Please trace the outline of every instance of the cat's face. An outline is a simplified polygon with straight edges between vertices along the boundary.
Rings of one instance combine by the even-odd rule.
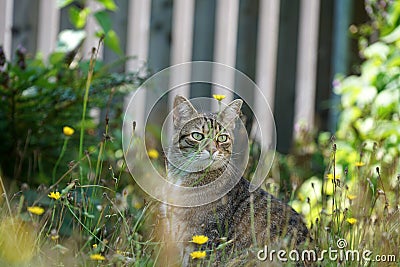
[[[172,158],[179,169],[188,172],[201,172],[218,169],[227,165],[232,154],[233,138],[233,130],[235,125],[235,121],[239,116],[242,100],[234,100],[218,114],[202,114],[198,113],[188,100],[181,96],[176,96],[174,103],[174,112],[173,116],[174,126],[174,136],[172,154]]]

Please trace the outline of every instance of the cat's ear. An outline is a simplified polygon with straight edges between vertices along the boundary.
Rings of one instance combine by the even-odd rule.
[[[178,127],[182,126],[185,123],[194,118],[198,116],[198,114],[196,110],[189,101],[189,100],[182,96],[178,95],[177,95],[174,100],[173,111],[173,121],[175,126]]]
[[[231,129],[233,129],[235,124],[235,120],[239,117],[241,108],[243,101],[240,99],[236,99],[230,103],[219,113],[218,117],[224,127]]]

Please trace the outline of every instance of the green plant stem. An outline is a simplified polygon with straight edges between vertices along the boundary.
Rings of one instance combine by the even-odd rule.
[[[11,208],[10,204],[6,191],[3,181],[1,174],[0,176],[0,182],[2,191],[5,197],[6,202],[9,213],[10,216],[12,221],[13,221]]]
[[[103,243],[103,241],[98,237],[87,227],[86,226],[79,218],[75,213],[71,207],[71,205],[67,204],[69,205],[66,205],[71,214],[85,230],[86,231],[95,239],[100,243]],[[104,246],[110,249],[112,249],[109,246],[105,244]]]
[[[91,84],[93,76],[94,68],[97,56],[97,52],[100,46],[101,42],[100,40],[97,50],[93,49],[90,61],[88,75],[86,83],[85,92],[83,102],[83,106],[81,124],[80,134],[79,151],[79,159],[81,159],[83,155],[83,146],[84,138],[85,126],[86,114],[87,106],[89,95],[89,91]],[[80,177],[81,179],[81,183],[83,182],[82,179],[83,181],[82,168]]]
[[[56,172],[59,165],[65,153],[67,146],[69,138],[70,137],[66,137],[63,144],[60,154],[56,162],[52,172],[52,184],[54,184],[55,180]]]

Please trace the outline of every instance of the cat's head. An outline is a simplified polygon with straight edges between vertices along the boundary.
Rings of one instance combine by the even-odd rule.
[[[184,171],[191,172],[198,172],[219,169],[227,165],[232,154],[233,143],[234,139],[233,132],[236,120],[239,116],[241,107],[243,102],[239,99],[234,100],[225,107],[218,113],[211,113],[209,114],[199,113],[185,97],[181,96],[176,96],[174,102],[173,120],[174,126],[174,133],[172,153],[172,157],[178,168]]]

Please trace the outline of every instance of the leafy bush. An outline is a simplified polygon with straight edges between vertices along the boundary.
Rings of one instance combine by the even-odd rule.
[[[122,105],[122,96],[126,90],[119,87],[124,84],[138,85],[142,80],[134,73],[125,74],[109,73],[109,66],[98,62],[93,70],[89,70],[90,60],[74,60],[74,51],[62,52],[56,52],[50,55],[48,64],[39,57],[31,58],[21,46],[16,51],[16,59],[12,62],[7,60],[0,46],[0,110],[0,136],[3,141],[0,150],[0,166],[6,176],[23,181],[29,181],[33,184],[47,183],[57,178],[51,173],[58,158],[64,140],[62,130],[64,126],[69,126],[77,130],[81,130],[84,96],[89,72],[92,71],[90,87],[87,92],[91,95],[87,110],[94,108],[98,110],[107,107],[107,114],[103,115],[109,124],[110,116],[118,121],[116,137],[120,136]],[[87,118],[83,126],[88,135],[85,141],[85,148],[95,145],[103,136],[98,129],[100,116]],[[80,141],[78,135],[73,135],[69,144],[76,147],[66,150],[68,160],[78,159],[77,147]],[[68,163],[63,162],[59,175],[65,172]],[[113,102],[113,97],[120,100]],[[108,112],[112,107],[112,113]]]
[[[400,183],[400,60],[400,3],[396,1],[376,1],[368,0],[366,4],[367,13],[371,16],[371,22],[358,26],[351,26],[349,30],[359,38],[360,55],[363,60],[359,69],[359,75],[337,76],[333,82],[334,90],[341,98],[339,123],[336,133],[320,133],[316,141],[310,141],[314,133],[303,134],[296,144],[295,153],[288,158],[297,158],[291,169],[299,168],[299,159],[306,156],[310,159],[312,155],[322,159],[323,173],[315,174],[299,186],[291,205],[305,217],[315,238],[316,245],[322,249],[336,247],[336,241],[341,237],[348,241],[346,249],[364,250],[369,249],[376,255],[394,255],[398,262],[399,257],[398,250],[400,243],[399,235],[396,230],[400,216],[399,207]],[[375,240],[379,240],[385,245],[377,246]],[[308,160],[308,168],[310,173],[312,160]],[[318,144],[319,150],[314,149]]]
[[[395,174],[400,171],[399,165],[400,145],[400,55],[399,49],[400,43],[400,5],[398,1],[367,1],[367,10],[373,19],[372,27],[374,31],[372,36],[379,36],[377,40],[373,40],[372,44],[366,45],[366,36],[360,37],[360,54],[364,60],[360,67],[361,74],[337,78],[334,82],[335,92],[341,96],[341,108],[342,108],[338,130],[336,134],[338,147],[343,150],[338,157],[338,163],[342,165],[353,162],[362,161],[371,161],[372,165],[381,166],[384,174],[391,179],[387,182],[393,186],[395,182]]]

